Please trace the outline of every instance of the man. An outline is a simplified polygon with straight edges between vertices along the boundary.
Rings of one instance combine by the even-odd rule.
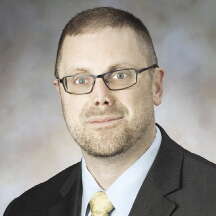
[[[69,131],[74,139],[81,148],[83,156],[82,161],[68,168],[47,181],[32,188],[9,204],[4,216],[90,216],[124,216],[128,215],[133,216],[196,216],[212,216],[216,214],[216,170],[214,164],[184,149],[170,139],[162,127],[155,123],[154,106],[160,105],[163,91],[163,83],[164,71],[158,65],[152,41],[147,29],[140,20],[129,13],[118,9],[105,7],[91,9],[80,13],[71,19],[62,32],[58,48],[55,72],[56,79],[54,84],[59,93],[65,120]]]

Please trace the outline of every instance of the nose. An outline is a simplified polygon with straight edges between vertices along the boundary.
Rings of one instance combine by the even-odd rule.
[[[105,84],[102,78],[97,78],[99,79],[96,79],[94,87],[92,94],[93,94],[94,105],[97,106],[110,106],[114,103],[114,99],[112,95],[111,91]]]

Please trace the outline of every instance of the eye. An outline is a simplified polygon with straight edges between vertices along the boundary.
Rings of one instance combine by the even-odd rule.
[[[78,76],[74,78],[74,83],[77,85],[86,85],[90,83],[91,81],[91,77],[87,76]]]
[[[119,80],[124,79],[128,77],[128,71],[118,71],[120,72],[115,72],[112,76],[113,79],[115,79]]]

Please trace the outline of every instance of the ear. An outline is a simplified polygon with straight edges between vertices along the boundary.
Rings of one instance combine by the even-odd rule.
[[[57,79],[53,81],[53,84],[56,89],[58,92],[59,94],[60,92],[60,86],[59,79],[58,81]]]
[[[153,74],[152,86],[152,90],[153,98],[154,105],[159,106],[161,103],[163,92],[163,78],[165,73],[163,69],[161,68],[156,68]]]

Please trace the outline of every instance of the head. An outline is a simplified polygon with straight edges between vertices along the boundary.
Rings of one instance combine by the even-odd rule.
[[[63,86],[58,79],[79,73],[98,75],[115,70],[131,68],[138,70],[158,63],[151,38],[148,31],[141,21],[129,13],[118,9],[110,8],[94,8],[80,13],[71,19],[65,27],[60,38],[57,54],[55,69],[55,75],[57,79],[54,84],[58,90],[61,100],[64,117],[68,128],[75,141],[79,144],[83,152],[96,157],[113,157],[117,155],[123,154],[132,148],[136,148],[138,142],[144,146],[148,144],[147,141],[155,126],[154,111],[154,105],[158,106],[161,102],[162,88],[163,70],[159,68],[154,68],[138,74],[136,84],[126,89],[115,91],[109,90],[101,78],[96,79],[94,87],[91,93],[79,95],[66,93]]]

